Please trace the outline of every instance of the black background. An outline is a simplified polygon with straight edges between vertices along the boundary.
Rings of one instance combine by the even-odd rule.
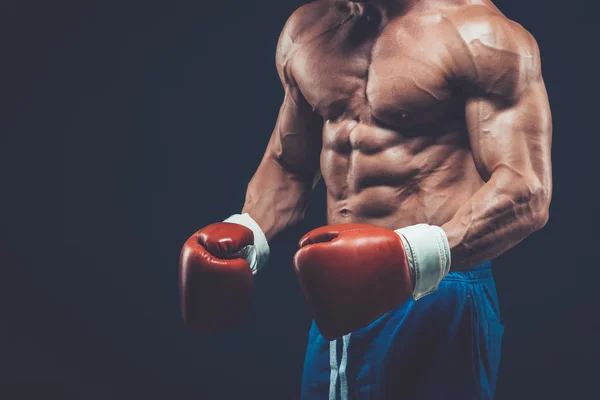
[[[310,319],[291,269],[291,258],[300,234],[325,222],[324,189],[322,182],[313,197],[307,220],[275,241],[270,266],[259,275],[252,309],[239,328],[219,337],[197,336],[185,330],[180,319],[177,283],[179,251],[184,240],[200,227],[240,211],[247,183],[256,168],[273,127],[283,93],[274,68],[276,39],[289,14],[303,2],[295,0],[235,1],[96,1],[64,2],[0,1],[0,241],[0,399],[60,398],[65,399],[298,399],[306,335]],[[549,225],[497,260],[494,267],[506,330],[497,399],[558,399],[597,396],[600,323],[598,319],[598,215],[595,192],[598,172],[598,34],[596,2],[497,1],[502,11],[532,32],[539,42],[554,121],[553,165],[555,188]]]

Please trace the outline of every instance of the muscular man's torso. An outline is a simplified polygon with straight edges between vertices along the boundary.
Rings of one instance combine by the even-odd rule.
[[[472,154],[465,115],[465,94],[460,82],[453,75],[457,67],[452,52],[465,46],[464,40],[452,19],[462,13],[505,18],[490,2],[479,5],[446,5],[442,8],[415,8],[395,16],[387,17],[371,4],[345,1],[322,0],[304,7],[303,22],[282,65],[285,77],[291,79],[313,110],[323,118],[322,147],[320,158],[321,173],[327,187],[328,223],[365,222],[394,229],[418,223],[441,225],[449,220],[460,206],[480,188],[488,177],[480,175]]]

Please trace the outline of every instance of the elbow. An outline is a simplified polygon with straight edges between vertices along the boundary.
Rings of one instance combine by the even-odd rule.
[[[494,174],[496,184],[502,189],[498,191],[505,195],[511,204],[512,212],[511,218],[515,221],[515,226],[518,226],[518,230],[526,235],[531,234],[545,227],[549,220],[549,214],[552,192],[552,185],[550,175],[546,176],[530,171],[523,173],[514,173],[514,169],[504,169]]]
[[[534,232],[540,230],[545,227],[549,220],[549,207],[544,207],[544,209],[535,211],[533,214],[532,219],[533,220],[532,227]]]
[[[551,191],[548,185],[544,185],[538,181],[534,184],[527,185],[529,189],[527,194],[529,214],[529,222],[532,233],[545,227],[549,220],[549,213],[551,198]]]
[[[276,166],[282,170],[285,176],[295,181],[301,182],[307,185],[312,185],[313,187],[320,176],[319,171],[319,166],[318,161],[305,159],[294,160],[282,154],[274,154],[269,158]]]

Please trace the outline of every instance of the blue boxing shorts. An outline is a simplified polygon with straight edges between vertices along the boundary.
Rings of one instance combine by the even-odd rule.
[[[493,400],[500,361],[503,326],[500,321],[497,295],[490,261],[468,270],[450,273],[440,284],[438,291],[423,298],[416,302],[411,299],[382,316],[367,327],[331,342],[324,339],[314,322],[310,330],[302,380],[301,400],[393,400],[397,399],[424,400]]]

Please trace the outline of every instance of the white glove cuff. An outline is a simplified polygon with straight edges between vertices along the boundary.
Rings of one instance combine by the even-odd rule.
[[[265,234],[256,222],[251,218],[249,214],[245,213],[246,214],[234,214],[223,222],[234,223],[245,226],[254,232],[254,245],[246,246],[236,255],[243,258],[248,262],[253,273],[255,276],[266,264],[269,256],[270,250]]]
[[[413,298],[415,301],[427,295],[437,291],[440,282],[449,273],[451,261],[450,250],[448,240],[446,234],[440,227],[422,224],[402,228],[395,231],[401,238],[406,250],[410,269],[413,275],[414,282],[414,287]]]

